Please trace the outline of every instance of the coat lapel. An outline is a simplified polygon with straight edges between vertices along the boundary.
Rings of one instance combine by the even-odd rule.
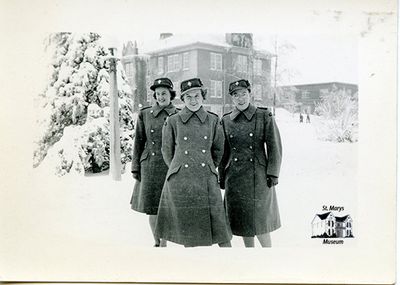
[[[230,117],[231,120],[235,120],[237,116],[241,113],[243,113],[248,120],[248,121],[252,121],[251,120],[254,115],[256,111],[256,107],[254,105],[250,104],[246,110],[242,111],[239,110],[235,107],[233,111],[231,112]]]
[[[196,115],[202,123],[204,123],[208,115],[207,111],[202,107],[197,111],[195,112],[190,111],[187,107],[185,107],[178,113],[183,123],[187,123],[187,122],[191,117],[192,115],[196,114]]]
[[[165,110],[168,114],[168,115],[172,115],[172,114],[176,113],[176,107],[171,103],[167,106],[162,108],[157,102],[156,104],[152,106],[152,110],[151,110],[155,118],[156,117],[157,117],[161,111]]]

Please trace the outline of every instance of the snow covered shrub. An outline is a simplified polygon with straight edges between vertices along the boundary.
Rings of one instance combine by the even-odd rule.
[[[320,116],[320,121],[316,124],[318,133],[320,138],[325,140],[339,142],[354,142],[358,141],[358,98],[357,93],[351,94],[345,90],[341,89],[333,89],[332,91],[322,95],[322,102],[316,105],[315,113]]]
[[[38,134],[35,140],[34,161],[35,168],[51,155],[50,159],[59,161],[51,163],[52,167],[56,167],[56,174],[61,175],[75,171],[80,173],[89,172],[97,172],[108,168],[109,156],[110,125],[109,116],[110,101],[109,70],[109,62],[105,59],[110,53],[99,43],[100,35],[93,33],[82,34],[62,33],[58,33],[49,35],[47,49],[53,53],[50,69],[51,74],[45,91],[35,99],[38,111],[37,123],[38,127]],[[131,161],[131,149],[134,132],[132,92],[128,84],[121,63],[117,64],[117,76],[119,104],[122,164]]]

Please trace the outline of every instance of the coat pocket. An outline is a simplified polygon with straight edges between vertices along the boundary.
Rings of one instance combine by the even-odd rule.
[[[173,168],[170,168],[167,173],[166,180],[169,180],[170,177],[175,174],[178,173],[181,167],[181,165],[177,166]]]
[[[267,158],[266,160],[265,156],[257,156],[257,160],[260,165],[262,165],[266,167],[267,165]]]
[[[149,153],[150,152],[147,151],[143,152],[140,158],[140,162],[143,162],[141,161],[146,160],[149,154]]]
[[[216,169],[216,168],[212,162],[209,162],[208,164],[211,171],[213,173],[218,177],[218,173]]]

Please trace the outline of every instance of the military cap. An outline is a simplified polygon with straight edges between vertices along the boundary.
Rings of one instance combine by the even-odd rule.
[[[180,88],[181,96],[180,94],[182,100],[184,94],[191,90],[201,90],[206,91],[200,78],[193,78],[181,82]]]
[[[237,90],[242,89],[246,89],[250,92],[251,92],[250,85],[249,81],[244,79],[240,79],[240,80],[230,83],[229,88],[229,93],[230,95]]]
[[[152,86],[150,86],[150,89],[154,92],[157,87],[166,87],[172,89],[173,89],[173,85],[172,81],[168,78],[158,78],[157,80],[156,78]]]

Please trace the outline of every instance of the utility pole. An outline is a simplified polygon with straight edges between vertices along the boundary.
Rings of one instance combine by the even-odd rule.
[[[118,94],[117,81],[117,76],[116,63],[117,59],[114,54],[115,48],[109,48],[111,56],[110,57],[110,173],[114,181],[115,180],[121,180],[121,165],[120,142],[120,137],[119,114]]]

